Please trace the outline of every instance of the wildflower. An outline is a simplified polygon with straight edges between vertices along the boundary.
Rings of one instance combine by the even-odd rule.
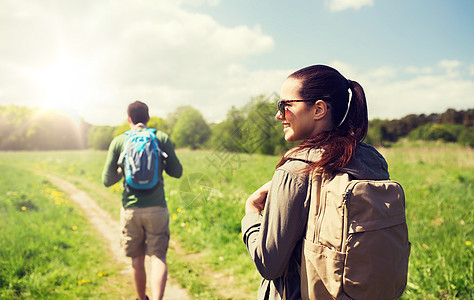
[[[424,243],[422,245],[426,250],[430,250],[430,247]]]
[[[175,214],[174,213],[172,217],[174,221],[175,220],[177,219],[177,215]]]
[[[79,280],[78,283],[79,287],[80,286],[86,283],[88,283],[91,281],[88,279],[82,279],[84,280]]]
[[[178,213],[181,212],[181,208],[177,208],[177,211]]]
[[[78,227],[74,225],[73,227],[72,225],[72,230],[76,231],[78,228]]]
[[[107,276],[107,273],[105,272],[100,272],[96,275],[98,275],[98,277],[102,277]]]
[[[27,207],[26,209],[26,206],[21,206],[21,210],[24,211],[26,211]]]
[[[465,245],[466,244],[468,246],[472,245],[472,242],[470,241],[466,241]]]

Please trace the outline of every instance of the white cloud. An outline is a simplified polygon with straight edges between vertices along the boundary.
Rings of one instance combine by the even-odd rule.
[[[456,60],[443,60],[438,63],[438,66],[445,70],[446,74],[447,74],[452,77],[458,76],[460,71],[459,68],[461,66],[461,62]]]
[[[443,60],[438,63],[438,65],[441,67],[447,69],[453,69],[458,68],[461,64],[461,62],[457,60]]]
[[[348,79],[353,79],[355,80],[354,76],[355,76],[358,74],[356,68],[352,66],[351,65],[339,60],[334,60],[336,61],[332,61],[329,65],[339,71],[342,75]]]
[[[191,105],[198,109],[209,122],[223,120],[231,106],[242,107],[253,96],[278,92],[282,82],[294,70],[270,69],[250,70],[246,63],[275,50],[275,41],[257,24],[250,26],[224,26],[209,16],[186,9],[180,3],[188,5],[216,5],[218,0],[154,0],[130,1],[120,0],[112,2],[105,0],[66,1],[54,0],[42,3],[41,1],[5,1],[5,9],[0,10],[0,19],[4,25],[0,29],[0,39],[7,42],[0,47],[0,105],[11,104],[34,106],[44,103],[44,98],[56,84],[63,98],[70,95],[80,113],[87,121],[97,125],[106,124],[115,125],[124,122],[127,103],[139,99],[149,104],[152,115],[164,117],[181,105]],[[455,60],[444,60],[435,65],[423,66],[383,66],[369,70],[359,70],[356,66],[340,61],[330,63],[349,79],[360,82],[367,93],[370,117],[397,118],[410,113],[424,113],[441,112],[450,107],[461,109],[472,107],[474,91],[473,75],[474,67]],[[359,8],[365,5],[372,5],[373,1],[338,1],[336,7]],[[73,78],[80,78],[80,82],[74,83]],[[78,66],[66,68],[62,66]]]
[[[474,107],[474,81],[467,76],[469,72],[468,67],[462,69],[462,63],[453,61],[441,61],[435,66],[395,68],[390,66],[366,71],[360,71],[356,70],[357,74],[353,79],[359,82],[365,90],[369,109],[369,118],[393,119],[398,118],[411,114],[422,114],[441,113],[450,108],[460,110]]]
[[[435,70],[431,67],[419,67],[409,66],[405,68],[405,70],[408,74],[419,75],[428,74],[430,74]]]
[[[326,0],[326,3],[329,7],[332,12],[336,12],[348,9],[353,9],[358,10],[363,7],[366,6],[373,6],[374,4],[374,0]]]
[[[0,32],[0,39],[11,41],[0,48],[0,104],[39,105],[43,103],[40,83],[33,80],[31,74],[48,74],[58,63],[58,58],[65,53],[70,60],[69,65],[83,64],[90,74],[80,74],[90,80],[79,86],[70,86],[70,94],[84,94],[79,88],[89,86],[88,99],[83,99],[80,113],[92,124],[119,124],[123,119],[123,112],[130,101],[140,99],[148,103],[152,112],[164,117],[181,105],[192,105],[199,109],[209,121],[222,119],[231,105],[238,106],[248,101],[251,96],[269,91],[283,81],[280,71],[250,71],[243,67],[243,61],[273,51],[274,43],[272,37],[265,34],[259,25],[227,27],[218,23],[210,16],[191,12],[181,7],[179,3],[218,5],[218,0],[184,0],[179,2],[171,0],[151,1],[83,1],[79,6],[69,1],[51,1],[41,6],[35,1],[10,1],[8,10],[0,11],[0,16],[9,26],[3,26]],[[73,76],[74,70],[70,70],[70,74],[55,74],[55,76]],[[233,66],[240,66],[238,71],[231,71]],[[43,78],[41,82],[47,82],[49,78]],[[5,67],[7,61],[10,67]]]
[[[182,0],[179,2],[186,4],[194,5],[196,6],[200,5],[207,4],[211,6],[215,6],[219,4],[220,2],[220,0]]]

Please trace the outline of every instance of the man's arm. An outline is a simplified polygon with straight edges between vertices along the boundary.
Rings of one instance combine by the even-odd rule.
[[[172,142],[166,134],[162,133],[161,140],[159,137],[159,140],[163,143],[159,145],[161,148],[168,156],[166,159],[165,172],[169,175],[176,178],[180,178],[182,174],[183,170],[183,168],[175,152],[173,143]]]
[[[118,169],[119,167],[117,162],[119,158],[121,151],[121,146],[116,137],[110,144],[106,160],[102,174],[102,178],[103,184],[107,187],[111,186],[121,180],[122,176],[121,171],[119,174]]]

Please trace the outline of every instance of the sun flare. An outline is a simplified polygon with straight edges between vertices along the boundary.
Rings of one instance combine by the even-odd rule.
[[[80,112],[89,103],[93,101],[91,96],[92,88],[92,71],[90,66],[72,58],[66,55],[61,55],[55,63],[41,70],[33,72],[33,77],[40,89],[42,96],[37,103],[44,109],[55,109],[64,110],[70,112]]]

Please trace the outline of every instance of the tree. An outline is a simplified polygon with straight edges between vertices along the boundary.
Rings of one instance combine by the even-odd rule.
[[[182,106],[177,109],[176,114],[178,118],[172,130],[172,137],[174,142],[176,143],[177,147],[189,147],[192,149],[197,149],[205,143],[209,138],[211,134],[210,128],[199,111],[189,106]]]
[[[149,121],[147,125],[148,125],[149,128],[153,128],[164,132],[169,134],[169,130],[167,124],[167,123],[164,119],[157,117],[151,116]],[[127,131],[131,129],[130,128],[128,121],[124,121],[122,124],[116,127],[113,133],[114,138],[115,137],[122,134]]]
[[[110,126],[94,126],[90,128],[88,135],[88,147],[98,150],[107,150],[111,142],[114,137],[114,133],[116,129],[116,127]]]
[[[276,150],[281,145],[283,133],[278,128],[282,125],[275,119],[276,109],[276,102],[270,101],[267,100],[264,95],[260,95],[260,96],[253,98],[246,108],[247,121],[242,124],[242,146],[244,151],[250,153],[275,154]]]
[[[289,143],[285,141],[281,123],[275,119],[275,116],[277,108],[276,103],[279,95],[273,95],[267,98],[264,94],[259,96],[254,97],[240,110],[234,107],[228,112],[226,120],[218,124],[212,125],[212,135],[210,145],[215,149],[236,152],[271,154],[281,154],[290,148],[295,146],[298,143]]]
[[[461,132],[458,137],[458,143],[460,143],[462,145],[467,146],[474,147],[474,128],[472,127],[468,128],[464,128]]]
[[[167,125],[167,122],[163,118],[151,116],[149,121],[148,123],[148,127],[151,128],[158,129],[156,130],[162,131],[168,134],[170,134],[169,129]]]
[[[383,145],[382,130],[382,128],[384,121],[379,119],[375,119],[370,121],[369,122],[368,132],[365,141],[366,142],[372,145],[377,146]]]
[[[34,150],[61,150],[65,149],[69,150],[76,149],[85,149],[87,141],[86,135],[90,125],[75,117],[70,113],[60,110],[41,110],[40,112],[35,114],[28,124],[28,129],[26,133],[27,149]]]
[[[239,110],[233,106],[227,114],[227,119],[217,124],[212,125],[211,128],[212,134],[210,140],[210,146],[215,149],[220,150],[224,150],[232,152],[242,152],[241,146],[242,142],[242,126],[245,121],[243,112]]]
[[[36,108],[29,108],[12,105],[7,107],[0,106],[0,149],[5,150],[50,150],[73,149],[85,149],[87,132],[90,126],[80,118],[60,110],[47,110]]]

